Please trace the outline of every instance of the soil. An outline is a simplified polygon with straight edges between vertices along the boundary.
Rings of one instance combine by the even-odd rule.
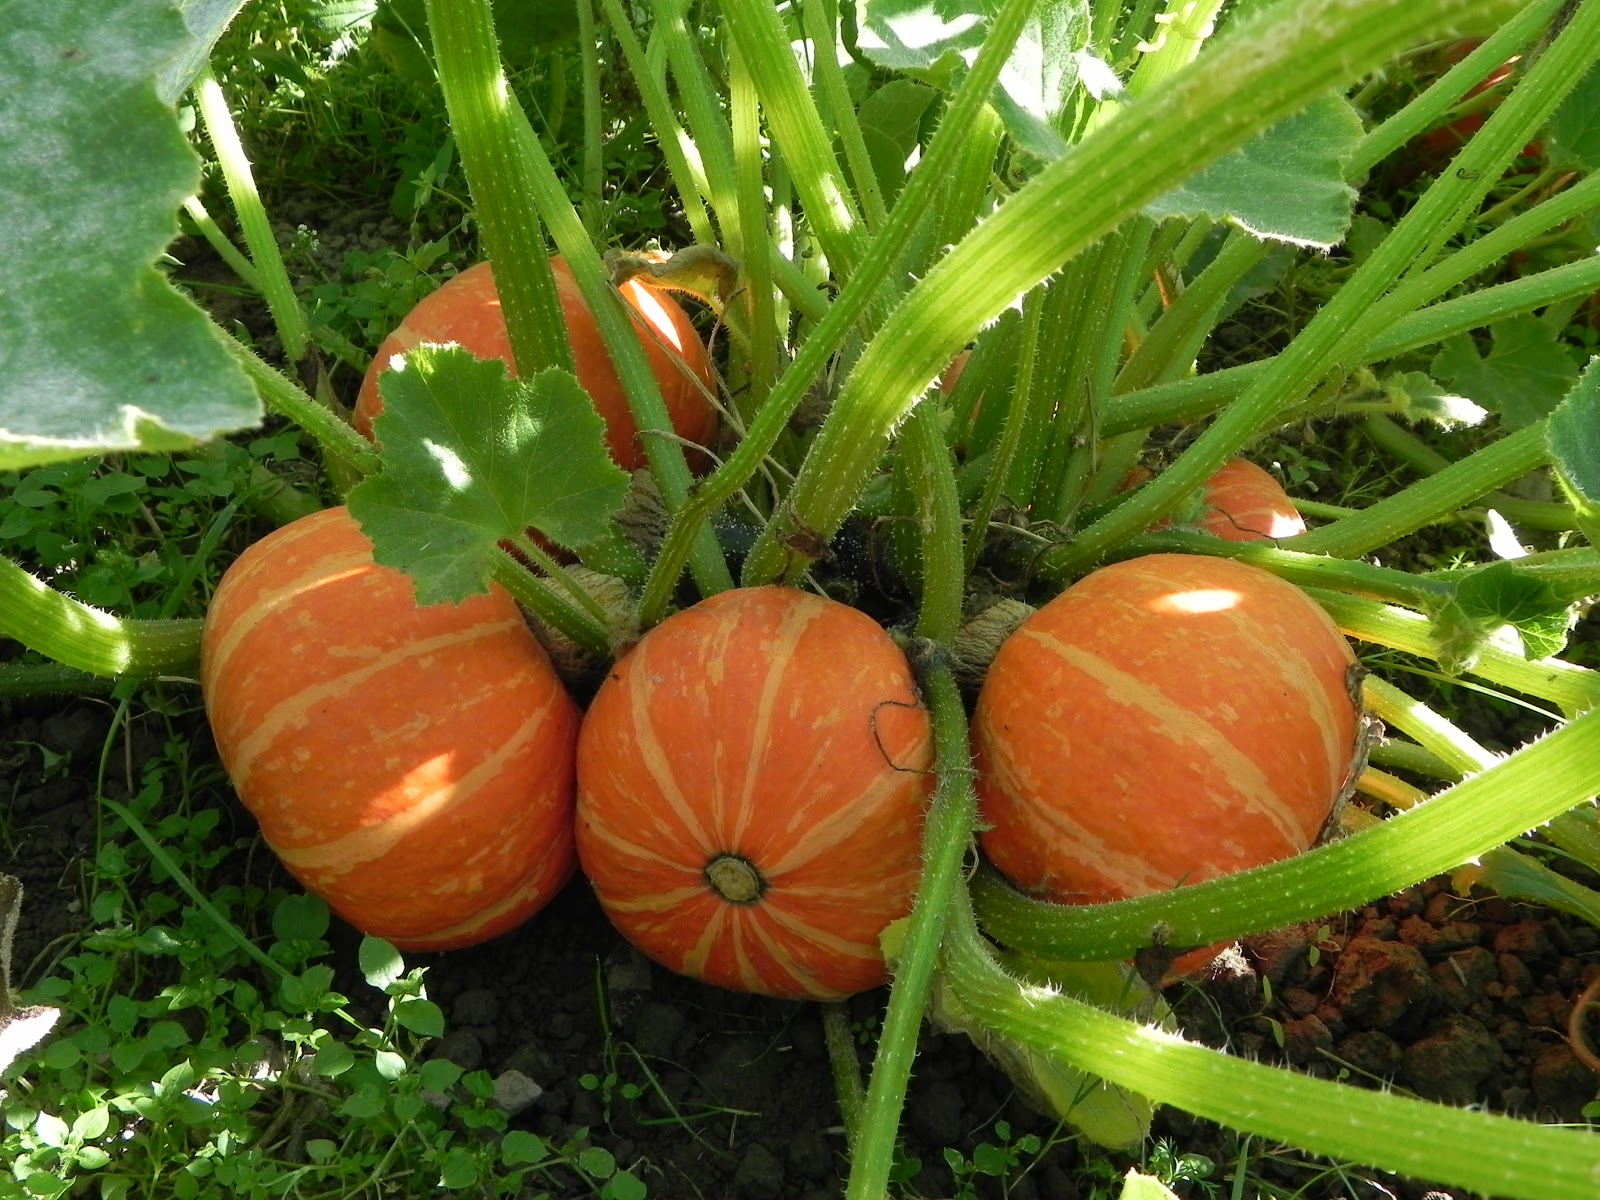
[[[818,1007],[730,993],[675,976],[641,958],[614,933],[580,878],[528,925],[484,947],[409,960],[427,967],[428,994],[444,1009],[448,1030],[432,1052],[493,1076],[513,1125],[559,1141],[583,1126],[660,1197],[823,1198],[841,1194],[844,1144]],[[1550,1121],[1581,1122],[1598,1080],[1573,1054],[1564,1030],[1574,997],[1600,972],[1600,930],[1548,910],[1458,890],[1439,878],[1361,911],[1253,938],[1224,954],[1204,978],[1169,989],[1168,997],[1190,1038],[1315,1075]],[[88,922],[81,903],[84,856],[92,854],[96,829],[93,777],[109,724],[109,705],[74,699],[0,703],[0,794],[9,797],[0,867],[22,879],[26,892],[15,949],[17,983],[31,986]],[[1001,1143],[995,1122],[1008,1122],[1012,1138],[1035,1133],[1049,1149],[1022,1162],[1007,1183],[978,1176],[969,1195],[1073,1200],[1107,1184],[1105,1158],[1029,1107],[964,1038],[925,1031],[904,1118],[906,1194],[940,1198],[960,1191],[945,1156],[953,1148],[970,1161],[979,1142]],[[1257,1149],[1248,1169],[1298,1196],[1448,1197],[1451,1191],[1362,1171],[1342,1178],[1292,1152]],[[1177,1152],[1207,1155],[1217,1165],[1210,1182],[1228,1189],[1238,1146],[1220,1131],[1179,1112],[1159,1112],[1147,1150],[1165,1138]],[[251,882],[293,886],[254,845],[251,821],[226,786],[205,796],[225,812],[217,838],[236,847],[221,870],[251,871]],[[137,719],[109,761],[105,794],[119,798],[166,737],[163,723]],[[865,1070],[886,992],[859,995],[848,1006]],[[364,986],[353,975],[357,934],[335,923],[334,957],[352,977],[339,983],[348,996]],[[38,745],[66,758],[68,772],[44,770]],[[184,729],[207,754],[204,721],[191,713]],[[611,1093],[579,1082],[614,1070],[619,1078]],[[1179,1185],[1180,1195],[1203,1195],[1197,1184]]]

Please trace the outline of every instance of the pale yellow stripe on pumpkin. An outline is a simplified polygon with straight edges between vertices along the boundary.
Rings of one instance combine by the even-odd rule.
[[[583,815],[585,826],[585,836],[602,843],[616,853],[654,865],[678,871],[688,871],[688,867],[680,858],[662,853],[614,830],[609,824],[587,811]]]
[[[280,734],[307,722],[310,710],[319,704],[342,697],[358,689],[374,676],[408,661],[524,627],[520,616],[491,624],[481,625],[403,644],[340,675],[305,689],[270,709],[252,733],[239,745],[231,775],[237,789],[242,792],[256,758],[268,749]],[[541,717],[549,710],[541,709]]]
[[[705,828],[700,815],[686,799],[673,771],[671,755],[656,731],[652,718],[654,690],[649,684],[652,673],[648,661],[649,642],[642,642],[632,661],[625,685],[629,704],[629,724],[633,737],[632,749],[659,792],[668,809],[677,819],[683,831],[693,842],[693,848],[708,858],[723,848],[714,843],[711,832]]]
[[[1028,805],[1029,818],[1048,823],[1059,836],[1050,842],[1050,855],[1087,868],[1105,879],[1111,887],[1129,896],[1167,888],[1170,882],[1156,876],[1142,857],[1114,848],[1051,804]],[[1020,776],[1009,744],[991,744],[985,746],[988,757],[988,777],[997,792],[1010,795],[1024,794],[1029,790],[1019,784]],[[1065,747],[1069,741],[1046,724],[1033,732],[1035,737],[1047,738]]]
[[[724,928],[729,922],[732,914],[730,908],[720,905],[713,910],[712,918],[707,922],[698,939],[682,956],[680,972],[696,978],[704,978],[711,953],[723,936]]]
[[[1021,629],[1018,634],[1047,647],[1054,654],[1098,684],[1108,700],[1125,708],[1136,709],[1155,722],[1157,731],[1170,739],[1190,742],[1200,747],[1210,762],[1220,770],[1225,781],[1244,803],[1247,811],[1262,815],[1290,845],[1303,845],[1310,834],[1302,828],[1292,808],[1279,798],[1258,766],[1209,723],[1158,690],[1091,653],[1035,630]]]
[[[523,905],[547,887],[552,855],[559,847],[553,843],[522,884],[515,888],[501,900],[487,906],[463,921],[451,926],[425,934],[412,936],[408,939],[419,949],[474,932]]]
[[[1324,762],[1336,779],[1343,780],[1353,747],[1341,745],[1337,731],[1344,719],[1337,711],[1313,665],[1303,654],[1288,647],[1275,649],[1276,659],[1281,664],[1298,701],[1305,705],[1307,715],[1320,735],[1324,750]],[[1308,831],[1308,837],[1315,836],[1316,830]]]
[[[800,884],[784,879],[780,888],[784,897],[810,902],[821,901],[836,901],[847,903],[859,900],[862,890],[860,885],[834,887],[817,884]],[[905,870],[889,876],[875,875],[871,882],[874,893],[883,893],[900,877],[904,877],[906,894],[911,894],[919,873],[914,870]]]
[[[809,823],[803,836],[783,855],[763,868],[769,879],[775,879],[783,873],[815,860],[837,845],[861,823],[861,812],[874,810],[895,792],[908,786],[905,771],[886,766],[867,786],[825,818]],[[803,811],[797,815],[802,819],[809,818],[810,814]]]
[[[816,945],[835,955],[867,961],[881,961],[881,953],[876,945],[868,945],[843,938],[820,927],[800,919],[784,909],[780,903],[770,903],[762,910],[770,921],[806,943]]]
[[[604,897],[605,907],[618,912],[631,913],[652,913],[697,899],[706,897],[706,888],[702,883],[664,891],[656,891],[644,896],[614,896],[607,893]]]
[[[263,622],[295,604],[302,595],[320,586],[340,581],[373,569],[370,552],[352,551],[335,558],[322,558],[308,561],[303,572],[292,580],[260,593],[250,601],[247,609],[228,624],[224,636],[207,647],[207,677],[217,676],[245,638]],[[281,569],[281,558],[273,557],[262,562],[274,569]],[[249,584],[249,571],[240,582]]]
[[[832,990],[822,987],[814,975],[795,959],[788,948],[779,941],[765,923],[753,920],[747,922],[751,935],[766,953],[773,963],[791,979],[797,987],[812,995],[825,994],[830,997],[842,995]],[[762,983],[762,990],[771,990],[771,980]],[[775,918],[779,915],[769,908],[765,910],[766,914]],[[811,932],[807,928],[800,936],[809,937]]]
[[[551,705],[547,704],[531,714],[496,750],[453,784],[437,791],[384,821],[373,824],[319,845],[300,848],[277,848],[279,856],[288,866],[312,869],[343,867],[346,871],[386,855],[396,844],[428,823],[446,818],[452,810],[466,804],[486,785],[500,778],[508,761],[521,754],[534,739],[549,716]]]
[[[766,670],[757,704],[744,777],[738,798],[737,817],[730,827],[724,814],[719,812],[718,827],[728,831],[732,845],[740,845],[753,820],[762,808],[757,792],[757,781],[762,771],[765,748],[771,744],[773,716],[782,695],[789,665],[806,630],[825,610],[818,606],[796,605],[787,612],[766,652]],[[803,780],[797,781],[796,795],[808,795],[808,781],[817,768],[815,763]]]
[[[731,914],[731,950],[742,989],[752,992],[764,992],[770,990],[772,984],[761,975],[757,968],[748,943],[747,935],[758,933],[760,923],[745,910],[737,910]],[[792,978],[796,978],[792,965],[785,970]],[[759,934],[755,940],[761,941]]]

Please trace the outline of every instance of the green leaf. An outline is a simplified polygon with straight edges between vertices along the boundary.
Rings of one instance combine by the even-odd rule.
[[[907,160],[919,143],[922,117],[938,93],[932,88],[909,79],[900,78],[889,81],[866,97],[858,110],[858,120],[880,189],[886,202],[891,202],[905,181]]]
[[[1544,579],[1508,560],[1487,565],[1464,576],[1456,584],[1450,597],[1432,613],[1432,634],[1441,666],[1452,673],[1472,669],[1485,645],[1508,626],[1519,636],[1524,656],[1533,661],[1553,656],[1563,648],[1574,617],[1573,605]]]
[[[614,1155],[604,1147],[594,1146],[587,1146],[580,1151],[577,1157],[577,1164],[581,1171],[593,1179],[607,1179],[615,1172],[616,1166]]]
[[[387,1106],[384,1090],[375,1085],[368,1084],[362,1086],[350,1095],[339,1108],[340,1115],[360,1121],[371,1120],[383,1114]]]
[[[1551,460],[1569,492],[1582,504],[1593,510],[1600,507],[1600,359],[1592,359],[1583,372],[1578,383],[1550,416],[1547,432]]]
[[[479,1176],[478,1165],[473,1155],[462,1149],[452,1149],[446,1155],[441,1167],[440,1186],[450,1190],[463,1190],[476,1184]]]
[[[272,920],[273,935],[282,940],[314,941],[321,939],[327,932],[330,922],[329,908],[321,898],[309,893],[287,894],[274,909]]]
[[[335,1040],[329,1040],[317,1050],[312,1062],[312,1069],[319,1075],[330,1078],[343,1074],[355,1065],[355,1055],[347,1044]]]
[[[626,497],[630,477],[612,462],[604,445],[604,424],[573,374],[553,369],[512,381],[500,360],[479,361],[457,347],[421,346],[407,353],[398,367],[386,373],[380,386],[385,408],[374,423],[385,469],[350,492],[349,508],[373,543],[376,561],[414,576],[419,604],[455,602],[486,590],[497,545],[534,527],[560,545],[575,547],[600,540]]]
[[[443,1014],[436,1003],[422,998],[409,997],[397,1002],[394,1007],[394,1016],[400,1026],[420,1036],[437,1037],[442,1036],[444,1029]]]
[[[1505,899],[1530,901],[1574,915],[1600,927],[1600,893],[1558,874],[1542,863],[1509,847],[1500,847],[1480,857],[1481,872],[1474,880]]]
[[[211,321],[151,265],[178,232],[177,207],[199,187],[199,164],[168,105],[157,96],[156,71],[181,53],[188,34],[175,9],[138,0],[64,0],[8,6],[0,62],[9,95],[0,124],[0,210],[7,214],[0,263],[0,470],[119,449],[180,450],[215,435],[259,424],[262,412],[256,394]]]
[[[1535,317],[1522,315],[1491,325],[1491,350],[1486,356],[1480,354],[1471,336],[1463,334],[1448,341],[1431,363],[1431,374],[1496,414],[1512,429],[1521,428],[1553,412],[1578,378],[1578,368],[1548,325]]]
[[[206,63],[215,44],[247,0],[178,0],[177,6],[181,11],[188,36],[180,53],[168,63],[158,78],[157,92],[163,103],[172,104],[190,87]]]
[[[462,1075],[461,1067],[449,1059],[435,1058],[423,1063],[419,1071],[423,1087],[431,1092],[442,1093],[446,1092],[458,1082]]]
[[[405,970],[403,956],[392,944],[381,938],[366,934],[358,949],[358,963],[364,979],[372,987],[382,990],[401,978]]]
[[[1163,1184],[1159,1178],[1141,1173],[1136,1168],[1130,1168],[1124,1178],[1123,1188],[1119,1196],[1119,1200],[1178,1200],[1177,1195]]]
[[[501,1156],[504,1163],[510,1167],[536,1164],[549,1157],[550,1149],[543,1139],[530,1132],[522,1130],[510,1130],[504,1136],[501,1143]]]
[[[994,106],[1018,144],[1036,157],[1050,161],[1068,149],[1058,125],[1077,87],[1089,37],[1089,10],[1086,0],[1042,0],[1025,28],[995,87]],[[910,73],[943,89],[958,84],[987,34],[990,22],[1000,5],[996,0],[859,0],[857,17],[860,24],[858,46],[864,57],[882,67]]]
[[[1261,132],[1244,145],[1145,207],[1146,214],[1157,219],[1178,216],[1232,222],[1261,238],[1326,249],[1343,239],[1350,227],[1356,193],[1344,180],[1344,164],[1365,131],[1353,106],[1342,97],[1332,96],[1316,101],[1298,113]]]
[[[1600,69],[1591,69],[1564,99],[1551,118],[1547,128],[1547,153],[1552,166],[1574,167],[1588,172],[1600,167]]]

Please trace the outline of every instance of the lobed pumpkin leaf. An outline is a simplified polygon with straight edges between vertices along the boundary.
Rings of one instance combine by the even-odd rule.
[[[629,476],[611,461],[604,444],[604,424],[573,374],[553,369],[513,381],[500,360],[479,360],[460,348],[425,345],[410,351],[380,382],[384,408],[373,425],[387,469],[357,486],[349,496],[349,508],[373,543],[376,561],[414,576],[419,604],[452,602],[486,590],[498,543],[523,536],[531,526],[562,546],[575,547],[599,540],[626,498]]]
[[[1463,334],[1449,340],[1432,362],[1431,374],[1494,413],[1511,429],[1522,428],[1551,413],[1568,393],[1578,376],[1578,367],[1558,340],[1558,332],[1537,317],[1523,315],[1492,324],[1490,353],[1482,355],[1470,335]]]
[[[178,126],[173,108],[158,95],[156,73],[189,43],[184,22],[175,10],[140,0],[64,0],[9,7],[0,50],[0,77],[7,81],[8,99],[0,120],[0,208],[7,216],[0,267],[0,468],[12,468],[114,450],[180,450],[214,435],[258,425],[262,412],[256,394],[214,325],[151,264],[177,234],[177,207],[199,184],[199,162]]]
[[[1581,172],[1600,168],[1600,69],[1591,69],[1567,95],[1552,116],[1547,128],[1549,156],[1552,165],[1578,168]]]
[[[1334,95],[1320,100],[1255,136],[1241,147],[1144,208],[1152,218],[1184,217],[1231,221],[1260,238],[1326,250],[1343,239],[1350,228],[1356,191],[1346,183],[1344,165],[1364,134],[1361,119],[1348,101]]]
[[[1547,581],[1507,560],[1468,573],[1458,581],[1449,597],[1432,613],[1432,633],[1441,666],[1452,673],[1472,669],[1488,641],[1509,627],[1518,635],[1526,659],[1540,660],[1561,652],[1574,618],[1572,603]]]

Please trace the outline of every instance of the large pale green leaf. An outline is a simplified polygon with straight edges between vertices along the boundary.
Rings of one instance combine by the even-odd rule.
[[[1158,219],[1176,216],[1230,221],[1263,238],[1325,249],[1341,241],[1349,229],[1356,192],[1345,183],[1344,164],[1364,133],[1361,121],[1352,106],[1341,97],[1327,97],[1260,133],[1235,152],[1223,158],[1146,207],[1147,214]]]
[[[1447,342],[1430,365],[1432,374],[1499,416],[1509,428],[1521,428],[1551,413],[1568,393],[1578,376],[1578,368],[1549,325],[1534,316],[1516,316],[1491,326],[1491,349],[1487,355],[1480,355],[1472,337],[1463,334]]]
[[[13,467],[116,449],[180,449],[213,435],[258,424],[261,410],[253,389],[204,314],[156,272],[151,263],[177,234],[177,207],[199,184],[199,163],[180,132],[173,109],[157,97],[156,74],[190,43],[178,11],[156,0],[37,0],[6,7],[0,62],[7,95],[0,112],[0,209],[5,233],[0,243],[0,467]]]
[[[1565,98],[1552,116],[1547,129],[1548,152],[1552,163],[1588,171],[1600,168],[1600,70],[1591,69]]]
[[[162,103],[172,104],[184,93],[198,76],[217,41],[244,5],[247,0],[178,0],[177,7],[181,10],[188,37],[182,49],[160,74],[157,90]]]
[[[630,477],[612,462],[604,445],[604,426],[587,395],[570,372],[546,369],[530,378],[509,379],[501,360],[479,361],[460,348],[425,345],[408,352],[401,364],[384,375],[380,388],[385,408],[374,424],[385,468],[352,490],[348,506],[374,544],[376,561],[412,574],[420,604],[456,601],[486,590],[497,545],[535,528],[558,544],[576,548],[600,539],[625,499]]]
[[[1579,382],[1551,415],[1547,428],[1551,459],[1570,493],[1582,504],[1591,509],[1600,508],[1600,359],[1593,359],[1585,369]]]
[[[1012,137],[1028,152],[1046,161],[1060,156],[1068,147],[1059,130],[1060,120],[1078,84],[1090,30],[1088,0],[1041,0],[1011,55],[996,86],[994,104]],[[954,85],[974,58],[999,7],[998,0],[860,0],[858,48],[865,57],[880,66],[909,73],[943,88]]]

